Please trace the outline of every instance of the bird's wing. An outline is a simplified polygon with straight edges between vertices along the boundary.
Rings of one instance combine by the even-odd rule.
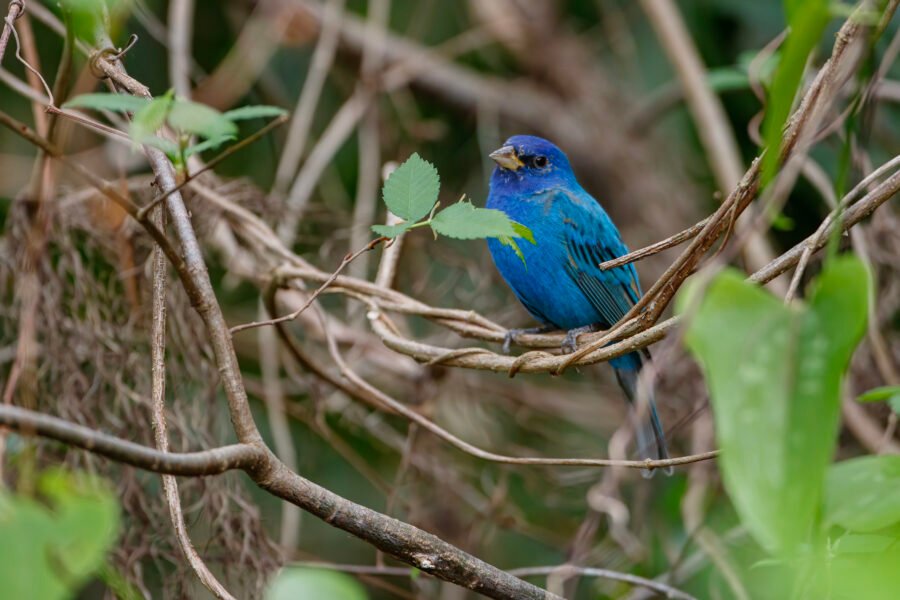
[[[631,264],[604,271],[599,269],[599,264],[626,254],[628,250],[611,220],[596,201],[586,193],[577,194],[558,190],[553,205],[562,212],[563,236],[567,252],[566,271],[594,307],[609,325],[614,324],[625,315],[642,295],[635,267]]]

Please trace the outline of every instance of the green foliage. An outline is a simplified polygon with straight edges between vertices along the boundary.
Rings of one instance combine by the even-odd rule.
[[[232,121],[245,120],[260,118],[273,118],[288,115],[287,111],[279,107],[263,105],[252,105],[237,108],[224,113],[225,118]]]
[[[439,212],[431,221],[431,228],[439,234],[458,239],[504,238],[522,237],[513,226],[513,222],[502,211],[475,207],[471,202],[461,201]]]
[[[821,506],[826,467],[830,463],[838,425],[841,377],[864,330],[870,281],[866,267],[857,259],[843,258],[829,264],[814,287],[806,306],[787,306],[766,291],[746,281],[735,270],[722,273],[710,285],[685,337],[688,345],[702,365],[710,390],[725,486],[745,526],[763,547],[777,555],[789,555],[811,539],[819,517],[814,507]]]
[[[132,139],[138,143],[142,143],[148,138],[154,135],[163,125],[173,103],[173,93],[171,90],[163,96],[154,99],[134,113],[129,132]]]
[[[187,100],[180,99],[173,103],[168,113],[168,122],[172,127],[185,133],[197,135],[208,140],[226,137],[235,137],[238,131],[234,122],[225,117],[221,112],[199,103]]]
[[[382,195],[387,208],[405,221],[396,225],[373,225],[372,230],[377,234],[392,239],[413,228],[430,226],[434,233],[457,239],[473,239],[496,238],[504,244],[513,248],[519,258],[524,262],[524,256],[514,239],[523,238],[534,244],[535,240],[529,228],[512,220],[501,211],[476,207],[463,198],[434,215],[440,188],[440,179],[435,166],[414,153],[389,176],[382,189]],[[430,214],[429,218],[421,220]]]
[[[863,402],[882,402],[887,401],[896,412],[896,406],[900,399],[900,386],[883,386],[867,391],[858,397],[856,401]]]
[[[63,105],[68,107],[133,113],[129,134],[135,142],[152,146],[164,152],[174,163],[181,165],[190,155],[215,149],[228,142],[237,139],[238,129],[235,121],[269,117],[282,117],[287,113],[282,108],[271,106],[245,106],[223,113],[203,104],[175,97],[171,90],[164,95],[152,100],[124,94],[97,93],[80,95]],[[155,133],[166,123],[180,135],[178,143],[159,137]],[[187,145],[191,136],[198,136],[202,141],[192,145]]]
[[[427,215],[437,202],[440,186],[440,179],[436,168],[430,163],[414,153],[390,175],[383,187],[382,193],[383,199],[388,209],[394,214],[402,219],[415,222]]]
[[[325,569],[305,568],[285,568],[276,577],[270,586],[265,596],[266,600],[289,600],[304,599],[355,600],[365,600],[369,597],[361,584],[352,577],[344,573]]]
[[[867,456],[837,463],[830,468],[827,477],[827,488],[824,519],[827,524],[838,525],[849,531],[870,533],[900,523],[900,456],[892,455]]]
[[[71,597],[91,576],[104,566],[106,554],[118,537],[119,523],[119,507],[115,495],[99,482],[57,470],[43,473],[38,482],[41,501],[32,497],[0,493],[0,575],[4,597],[15,598],[39,598],[46,600]]]
[[[66,108],[82,108],[100,111],[105,110],[120,112],[137,112],[152,101],[149,99],[128,94],[102,93],[90,93],[80,95],[73,98],[63,105]]]
[[[763,159],[762,172],[762,180],[764,185],[770,181],[778,168],[781,136],[802,80],[802,76],[809,57],[817,45],[831,17],[828,0],[785,0],[784,6],[789,32],[784,44],[769,92],[763,131],[766,153]]]

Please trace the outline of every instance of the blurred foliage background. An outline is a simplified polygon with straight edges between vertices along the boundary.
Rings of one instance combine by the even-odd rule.
[[[438,167],[444,204],[466,195],[482,206],[492,165],[486,155],[513,133],[548,136],[570,154],[581,183],[604,205],[634,249],[685,229],[715,209],[722,196],[667,55],[639,2],[628,0],[347,0],[334,55],[314,112],[299,168],[287,169],[287,182],[325,153],[296,232],[293,250],[327,272],[372,238],[369,226],[386,218],[378,196],[382,166],[418,153]],[[633,471],[492,464],[462,453],[406,421],[359,403],[297,365],[267,333],[249,329],[234,339],[262,433],[274,444],[270,395],[274,384],[283,396],[296,468],[306,477],[356,502],[417,525],[503,569],[558,565],[568,561],[666,580],[699,598],[788,597],[780,580],[761,567],[767,555],[742,526],[714,464],[699,463],[646,481]],[[15,402],[152,446],[149,418],[149,240],[116,209],[62,171],[52,193],[37,263],[27,266],[41,281],[38,301],[22,299],[20,285],[37,204],[28,195],[35,154],[29,143],[4,129],[0,134],[0,370],[6,389],[28,305],[32,307],[39,356],[15,386]],[[626,421],[626,410],[610,369],[600,364],[560,376],[496,374],[423,365],[387,350],[365,325],[364,306],[327,293],[321,302],[333,318],[344,355],[363,376],[471,444],[505,454],[568,457],[606,456],[610,439]],[[366,589],[327,581],[345,598],[464,598],[467,591],[396,567],[370,546],[257,490],[240,473],[179,481],[193,545],[238,597],[259,597],[277,566],[288,562],[371,566],[371,573],[354,574]],[[196,2],[189,54],[193,99],[222,110],[265,103],[293,111],[311,71],[325,3],[297,0]],[[174,541],[157,477],[52,443],[11,436],[7,441],[2,475],[9,490],[33,490],[35,471],[55,463],[105,476],[116,486],[122,511],[121,534],[103,569],[77,597],[136,594],[148,597],[205,597]],[[785,8],[779,0],[689,0],[676,3],[724,107],[745,168],[760,151],[761,98],[777,59],[761,54],[786,28]],[[452,241],[415,231],[406,237],[394,287],[432,306],[472,309],[509,328],[532,324],[495,271],[483,242]],[[204,330],[179,286],[172,285],[169,310],[169,415],[173,450],[196,449],[233,440]],[[188,187],[187,197],[222,306],[232,326],[259,318],[261,285],[271,265],[247,263],[219,205]],[[708,449],[712,417],[701,372],[676,337],[654,348],[658,371],[657,396],[673,457]],[[880,165],[900,150],[900,67],[891,63],[873,99],[848,131],[822,140],[809,154],[834,186],[850,136],[855,154],[848,176],[854,184],[868,165]],[[228,158],[201,181],[208,189],[252,211],[276,228],[284,220],[284,192],[271,194],[290,128],[283,126]],[[171,88],[169,2],[133,0],[113,16],[114,43],[139,36],[124,58],[128,71],[159,97]],[[894,199],[862,226],[876,287],[874,322],[895,371],[900,350],[900,224]],[[889,405],[854,405],[852,398],[885,382],[868,337],[856,351],[845,388],[839,459],[898,448],[897,436],[879,437],[892,418]],[[66,152],[144,203],[154,194],[142,154],[64,120]],[[830,209],[815,182],[801,176],[766,238],[776,256],[814,232]],[[56,3],[31,0],[24,20],[34,56],[27,59],[52,82],[64,41],[47,23],[60,13]],[[644,598],[650,593],[604,578],[550,575],[530,579],[573,598]],[[0,106],[17,119],[34,124],[43,112],[8,81],[28,86],[29,75],[10,49],[4,58]],[[415,316],[402,324],[416,339],[454,348],[475,344]],[[360,75],[367,21],[385,15],[382,62]],[[311,316],[291,327],[310,353],[328,364],[320,330]],[[101,89],[85,55],[76,52],[70,96]],[[846,12],[836,9],[806,72],[806,83],[823,63]],[[677,247],[637,263],[646,289],[680,251]],[[870,73],[895,41],[897,20],[890,23],[866,65]],[[349,266],[355,276],[374,278],[380,248]],[[243,138],[264,125],[260,119],[240,123]],[[351,97],[365,102],[347,127]],[[820,270],[814,259],[804,282]]]

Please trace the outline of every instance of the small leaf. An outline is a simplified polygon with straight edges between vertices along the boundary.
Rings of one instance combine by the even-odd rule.
[[[172,104],[172,97],[170,93],[151,101],[134,113],[133,119],[130,128],[130,135],[134,142],[143,143],[144,139],[155,134],[162,126],[165,121],[169,110]]]
[[[384,201],[390,211],[402,219],[415,222],[428,214],[437,201],[440,185],[440,181],[438,173],[434,166],[414,153],[405,162],[395,169],[383,186],[382,193]]]
[[[510,221],[512,226],[518,237],[524,238],[532,244],[536,244],[536,242],[532,231],[526,226],[522,224],[512,220]]]
[[[833,465],[829,470],[826,482],[825,509],[825,524],[836,524],[848,530],[856,532],[874,532],[900,522],[900,455],[882,455],[864,457],[843,461]]]
[[[895,414],[900,415],[900,395],[895,395],[888,400],[888,404],[891,408]]]
[[[900,396],[900,386],[884,386],[882,387],[874,388],[860,395],[856,400],[860,402],[879,402],[888,401],[896,396]]]
[[[257,105],[253,106],[244,106],[225,112],[222,116],[231,121],[244,120],[260,118],[279,117],[288,114],[288,111],[279,107],[263,105]]]
[[[196,102],[179,99],[173,103],[168,116],[168,122],[172,127],[187,133],[198,135],[207,139],[223,138],[237,135],[238,131],[235,124],[218,111],[208,106]]]
[[[179,146],[173,141],[153,135],[143,137],[141,143],[147,145],[157,148],[166,154],[170,159],[174,161],[179,158]]]
[[[376,234],[393,239],[410,229],[415,223],[412,221],[405,221],[395,225],[372,225],[371,228]]]
[[[523,253],[517,242],[512,237],[502,236],[496,239],[503,245],[510,247],[521,261],[523,265],[527,268],[527,264]]]
[[[435,215],[431,222],[432,229],[439,234],[458,239],[498,238],[505,237],[512,238],[523,237],[516,230],[508,216],[501,211],[493,209],[477,208],[469,202],[463,201],[449,206]]]
[[[147,98],[127,94],[105,93],[92,93],[90,94],[84,94],[74,97],[63,105],[63,108],[82,108],[100,111],[105,110],[123,112],[137,112],[152,101]]]
[[[185,158],[195,154],[218,148],[218,147],[227,142],[236,140],[236,137],[232,135],[228,135],[210,139],[208,139],[202,142],[193,145],[185,149],[184,154]]]

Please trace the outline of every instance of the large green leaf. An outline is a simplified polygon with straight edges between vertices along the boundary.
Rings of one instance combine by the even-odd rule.
[[[825,523],[836,524],[848,530],[859,532],[873,532],[900,522],[900,456],[893,455],[869,456],[844,461],[831,466],[826,481],[825,510]]]
[[[367,600],[366,590],[353,577],[340,572],[323,569],[295,567],[283,569],[276,577],[270,586],[265,596],[265,600],[290,600],[311,599],[346,600]]]
[[[438,173],[434,166],[414,153],[402,164],[394,170],[385,183],[382,192],[384,201],[390,211],[402,219],[409,221],[417,221],[429,213],[437,201],[440,185],[440,181]]]
[[[841,378],[855,347],[864,331],[870,282],[866,267],[855,258],[839,258],[827,265],[811,293],[808,304],[787,306],[764,290],[748,282],[736,271],[725,271],[711,283],[687,331],[686,342],[702,366],[710,390],[725,486],[745,526],[763,547],[776,554],[790,552],[809,540],[818,523],[826,469],[831,460],[838,425]]]
[[[38,487],[46,503],[27,497],[0,493],[0,595],[5,598],[38,598],[45,600],[71,597],[90,576],[104,565],[105,555],[117,538],[119,523],[118,503],[114,494],[105,487],[60,471],[52,471],[42,475]]]

